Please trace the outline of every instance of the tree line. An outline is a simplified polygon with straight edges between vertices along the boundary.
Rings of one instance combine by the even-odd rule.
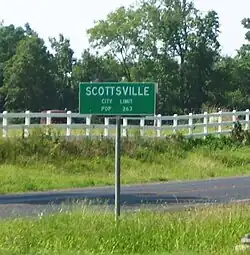
[[[212,10],[202,14],[195,6],[192,1],[184,0],[141,0],[135,4],[128,7],[121,7],[108,14],[105,19],[95,22],[94,26],[87,31],[90,45],[88,49],[84,49],[80,58],[75,58],[69,39],[60,34],[58,39],[49,37],[50,49],[49,51],[44,41],[31,27],[28,22],[24,27],[0,24],[0,111],[6,110],[18,112],[27,110],[38,111],[49,109],[67,109],[78,112],[78,90],[79,82],[99,81],[112,82],[126,81],[131,82],[153,81],[158,83],[159,88],[157,110],[161,114],[181,114],[191,112],[199,112],[215,108],[242,109],[249,108],[250,82],[250,18],[243,18],[242,23],[246,31],[245,38],[247,43],[242,45],[235,56],[225,56],[221,53],[223,48],[218,39],[220,32],[220,24],[218,14]]]

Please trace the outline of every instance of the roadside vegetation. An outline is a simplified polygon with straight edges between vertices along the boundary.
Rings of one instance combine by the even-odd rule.
[[[0,193],[32,191],[83,187],[97,185],[109,185],[114,183],[114,140],[103,138],[96,139],[86,138],[76,141],[68,141],[61,138],[52,132],[48,134],[41,128],[33,131],[28,138],[13,138],[0,140]],[[167,136],[163,139],[144,139],[139,136],[132,138],[122,138],[122,184],[132,183],[153,182],[176,180],[201,179],[213,177],[244,175],[250,173],[250,139],[249,132],[242,130],[240,123],[236,123],[230,136],[199,138],[188,139],[180,135]]]
[[[179,212],[153,212],[143,211],[135,214],[127,213],[123,213],[119,225],[116,225],[113,214],[108,211],[104,212],[92,211],[87,207],[79,208],[73,212],[63,212],[53,215],[32,219],[0,220],[1,227],[0,238],[0,254],[7,254],[17,255],[25,254],[29,255],[34,254],[63,255],[88,254],[156,254],[175,255],[186,254],[219,255],[241,254],[235,252],[235,246],[239,244],[242,237],[248,232],[250,227],[249,214],[249,205],[226,205],[215,207],[207,207]]]

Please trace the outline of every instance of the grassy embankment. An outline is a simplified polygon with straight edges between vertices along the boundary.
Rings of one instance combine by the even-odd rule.
[[[0,220],[1,227],[0,238],[0,254],[22,255],[41,254],[46,255],[105,254],[145,254],[186,255],[190,254],[211,255],[225,255],[236,254],[235,249],[235,245],[239,244],[240,238],[248,232],[250,227],[249,214],[250,207],[246,205],[232,205],[228,206],[213,207],[193,210],[188,212],[171,213],[161,212],[156,213],[148,212],[142,212],[134,214],[123,214],[118,228],[115,224],[113,215],[109,213],[90,212],[89,209],[79,209],[73,212],[60,213],[52,216],[32,219]]]
[[[80,141],[59,141],[56,136],[52,139],[48,137],[41,131],[37,130],[28,139],[16,138],[12,138],[8,140],[0,139],[0,193],[17,192],[21,191],[42,190],[112,184],[114,183],[114,141],[105,139],[96,140],[86,139]],[[145,182],[153,182],[175,180],[200,179],[214,177],[242,175],[250,173],[250,146],[239,143],[240,138],[225,137],[219,138],[196,139],[188,140],[180,136],[160,140],[144,140],[139,137],[134,140],[124,139],[122,146],[122,184]],[[248,144],[250,140],[246,137]]]
[[[248,232],[250,227],[249,214],[250,205],[242,205],[238,204],[205,208],[175,213],[168,212],[143,212],[131,214],[123,212],[118,228],[115,223],[113,214],[93,211],[86,207],[77,209],[71,212],[64,212],[49,216],[31,219],[0,220],[1,227],[0,238],[0,254],[22,255],[43,254],[51,255],[90,254],[163,254],[178,255],[182,254],[223,255],[236,254],[234,248],[239,242],[240,238]],[[97,184],[109,184],[113,182],[113,141],[107,140],[87,140],[75,142],[59,141],[56,136],[52,139],[39,132],[26,139],[0,140],[1,174],[1,192],[23,191],[83,186]],[[138,138],[134,141],[126,139],[123,142],[123,182],[155,181],[173,179],[194,179],[216,176],[225,176],[249,173],[250,159],[249,136],[247,132],[236,132],[232,137],[187,140],[180,136],[171,137],[167,140],[155,141],[149,141]]]

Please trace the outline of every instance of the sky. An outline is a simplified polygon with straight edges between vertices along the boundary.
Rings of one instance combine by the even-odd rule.
[[[122,5],[128,6],[134,2],[134,0],[50,0],[0,0],[0,21],[3,20],[5,25],[13,24],[17,26],[22,26],[28,22],[33,29],[48,43],[48,37],[57,37],[61,32],[65,37],[69,38],[76,57],[80,57],[83,50],[89,46],[86,30],[94,25],[94,20],[104,19],[109,12],[114,10]],[[250,17],[250,0],[194,0],[196,8],[202,11],[215,10],[219,15],[221,27],[221,34],[219,39],[222,46],[222,54],[234,55],[236,50],[245,42],[244,37],[245,31],[241,24],[241,20],[246,17]]]

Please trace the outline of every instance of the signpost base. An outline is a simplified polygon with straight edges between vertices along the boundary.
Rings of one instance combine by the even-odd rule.
[[[116,129],[115,148],[115,218],[117,221],[120,215],[120,175],[121,169],[120,165],[121,147],[121,117],[119,116],[117,116],[116,121]]]

